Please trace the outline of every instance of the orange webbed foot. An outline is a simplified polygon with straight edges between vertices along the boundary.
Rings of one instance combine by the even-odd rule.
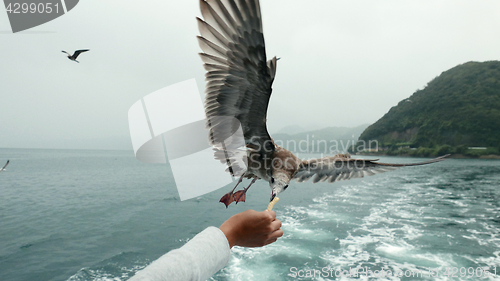
[[[234,197],[237,205],[238,202],[245,202],[246,196],[246,190],[240,190],[235,193],[234,192]]]
[[[235,197],[233,193],[231,192],[229,192],[222,196],[219,202],[224,203],[226,207],[227,208],[234,200],[235,202]]]

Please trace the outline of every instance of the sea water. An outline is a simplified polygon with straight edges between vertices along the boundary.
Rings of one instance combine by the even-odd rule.
[[[500,160],[449,159],[436,164],[404,168],[370,177],[332,183],[291,183],[274,209],[283,225],[284,236],[275,243],[262,248],[233,248],[230,263],[213,276],[215,280],[500,280]],[[137,161],[131,151],[0,149],[0,165],[10,158],[8,169],[0,173],[0,280],[125,280],[163,254],[182,245],[209,225],[218,226],[232,215],[248,209],[263,210],[267,207],[270,191],[267,183],[259,181],[247,192],[247,202],[225,208],[217,199],[231,189],[231,185],[195,199],[180,202],[169,164],[148,164]],[[383,157],[383,161],[395,163],[418,161],[423,159]],[[205,180],[199,177],[200,186]]]

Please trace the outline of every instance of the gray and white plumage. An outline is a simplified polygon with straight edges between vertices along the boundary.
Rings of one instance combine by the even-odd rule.
[[[63,50],[62,52],[67,54],[68,59],[69,59],[78,63],[80,62],[76,60],[77,58],[81,53],[89,51],[89,49],[84,49],[82,50],[76,50],[73,54],[72,56],[70,53],[69,53]]]
[[[447,155],[435,158],[424,162],[399,164],[375,162],[379,159],[359,159],[351,158],[349,154],[339,154],[334,156],[308,160],[303,161],[293,178],[300,182],[304,182],[312,178],[312,183],[322,182],[326,181],[330,183],[335,181],[346,180],[357,178],[361,178],[365,176],[371,176],[376,174],[394,170],[400,167],[423,165],[442,161]]]
[[[263,38],[259,1],[215,1],[200,1],[201,11],[205,21],[197,18],[201,36],[198,37],[199,44],[204,53],[200,54],[206,70],[206,93],[205,108],[207,119],[211,122],[212,134],[211,139],[212,143],[218,143],[227,137],[224,126],[212,119],[217,116],[231,116],[237,118],[241,124],[244,136],[248,143],[266,148],[268,155],[274,150],[266,127],[267,109],[272,90],[271,86],[274,79],[276,68],[276,58],[266,61],[265,43]]]
[[[9,163],[10,163],[10,160],[7,160],[6,164],[0,169],[0,172],[4,171]]]
[[[271,200],[279,193],[285,190],[292,179],[302,182],[313,177],[313,182],[326,181],[331,182],[361,177],[391,170],[404,166],[422,165],[442,161],[444,156],[420,163],[400,164],[381,163],[374,160],[353,159],[348,155],[339,154],[335,156],[309,160],[301,160],[289,151],[275,144],[269,134],[266,125],[267,111],[277,67],[277,57],[267,60],[262,25],[259,0],[200,0],[201,11],[204,19],[197,18],[200,34],[198,41],[203,53],[199,53],[206,69],[206,88],[205,111],[210,132],[210,140],[216,151],[216,159],[229,164],[229,172],[233,171],[228,159],[239,153],[228,153],[220,144],[234,132],[236,124],[228,124],[220,120],[219,116],[234,117],[241,123],[247,151],[248,166],[243,176],[248,178],[263,179],[269,182],[272,191]],[[243,197],[235,197],[232,190],[220,199],[227,207],[233,201],[239,202],[244,200],[247,188],[242,191]],[[279,160],[283,164],[276,166],[268,165],[275,160]]]

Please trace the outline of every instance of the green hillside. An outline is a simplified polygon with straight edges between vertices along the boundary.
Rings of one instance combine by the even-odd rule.
[[[466,155],[467,147],[488,147],[480,153],[498,154],[500,146],[500,61],[489,61],[487,62],[468,62],[445,71],[428,83],[424,89],[416,91],[412,96],[393,107],[379,120],[367,128],[360,136],[360,140],[377,140],[380,147],[392,150],[411,147],[415,154],[428,154],[461,153]],[[421,153],[414,152],[415,148],[419,148]]]

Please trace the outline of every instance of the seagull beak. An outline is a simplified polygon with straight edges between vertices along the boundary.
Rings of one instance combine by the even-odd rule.
[[[274,189],[271,193],[270,203],[275,197],[276,197],[277,193],[275,193]]]

